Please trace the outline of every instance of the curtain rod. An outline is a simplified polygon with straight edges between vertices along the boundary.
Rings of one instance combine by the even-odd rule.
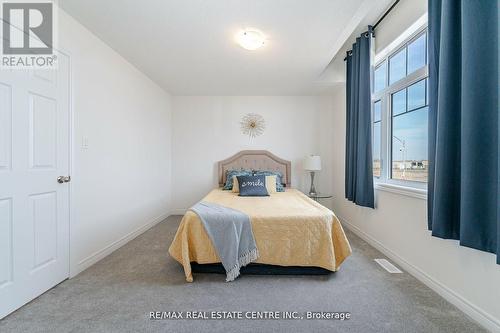
[[[377,29],[376,28],[385,18],[392,10],[400,1],[401,0],[396,0],[391,6],[382,16],[373,26],[373,29]]]
[[[400,1],[401,0],[395,0],[394,2],[389,8],[380,18],[372,27],[371,30],[374,34],[374,31],[376,28],[386,17],[394,8]],[[347,59],[347,55],[344,59],[345,62]],[[350,51],[346,52],[349,53],[349,52]]]

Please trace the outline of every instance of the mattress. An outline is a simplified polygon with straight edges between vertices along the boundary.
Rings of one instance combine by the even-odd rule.
[[[319,267],[332,271],[337,271],[342,263],[351,253],[351,248],[341,225],[339,221],[333,212],[295,189],[288,189],[284,192],[274,193],[268,197],[241,197],[236,193],[215,189],[208,194],[202,201],[207,201],[242,211],[250,217],[252,228],[260,257],[254,262],[268,265]],[[169,250],[170,255],[183,266],[187,282],[193,282],[191,262],[195,262],[199,264],[211,264],[220,262],[217,253],[198,216],[193,211],[187,211],[182,220]]]

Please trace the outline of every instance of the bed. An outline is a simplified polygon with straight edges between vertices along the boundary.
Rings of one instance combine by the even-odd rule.
[[[351,253],[351,248],[340,223],[332,211],[311,199],[296,189],[291,188],[291,163],[264,150],[243,151],[218,163],[219,186],[226,182],[226,171],[242,169],[279,171],[283,176],[283,181],[286,191],[275,193],[268,197],[241,197],[236,193],[219,188],[212,191],[202,200],[239,210],[247,214],[250,218],[253,232],[260,256],[255,262],[242,269],[241,273],[264,274],[318,274],[337,271],[342,263]],[[193,272],[224,272],[218,256],[198,216],[193,211],[187,211],[182,220],[169,250],[170,255],[183,266],[187,282],[193,282]]]

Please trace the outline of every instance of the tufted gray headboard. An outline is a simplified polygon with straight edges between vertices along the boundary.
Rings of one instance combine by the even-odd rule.
[[[264,150],[243,150],[227,159],[218,162],[218,169],[219,185],[223,186],[226,180],[226,170],[233,170],[246,169],[255,170],[261,170],[280,171],[283,176],[283,182],[286,187],[291,187],[291,162],[280,158],[269,152]]]

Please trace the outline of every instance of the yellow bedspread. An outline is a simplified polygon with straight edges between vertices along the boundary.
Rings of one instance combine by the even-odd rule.
[[[203,200],[239,210],[247,214],[250,218],[255,239],[260,255],[256,263],[269,264],[285,266],[314,266],[336,271],[340,265],[351,253],[351,248],[340,223],[332,211],[312,200],[298,190],[290,189],[280,193],[274,193],[268,197],[239,197],[237,193],[215,189],[208,194]],[[183,265],[187,282],[193,281],[190,263],[195,262],[202,264],[221,262],[199,218],[194,212],[188,211],[184,216],[169,250],[170,255],[176,260]]]

